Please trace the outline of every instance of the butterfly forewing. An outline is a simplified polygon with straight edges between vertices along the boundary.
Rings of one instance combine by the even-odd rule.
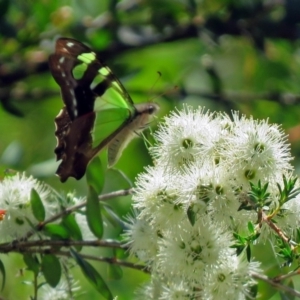
[[[93,111],[94,101],[94,94],[90,86],[93,80],[98,74],[98,70],[104,66],[96,59],[89,64],[81,61],[78,57],[84,53],[88,53],[92,51],[84,45],[74,40],[61,38],[57,40],[55,51],[55,53],[49,57],[49,63],[52,74],[54,78],[61,88],[62,97],[71,120],[81,116],[89,112]],[[80,78],[78,76],[78,66],[86,67]]]
[[[122,100],[115,101],[115,105],[120,106],[128,107],[128,104],[134,105],[129,95],[118,79],[114,76],[110,69],[106,66],[98,59],[96,54],[90,48],[75,40],[66,38],[59,38],[56,44],[55,53],[51,55],[49,61],[52,74],[58,84],[60,85],[64,102],[66,104],[69,115],[72,120],[76,117],[83,115],[88,112],[93,110],[95,96],[103,96],[107,90],[111,88],[115,90],[118,95],[121,95]]]

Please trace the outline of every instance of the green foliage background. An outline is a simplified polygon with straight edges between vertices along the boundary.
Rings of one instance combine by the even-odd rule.
[[[76,190],[79,196],[84,196],[87,190],[85,180],[77,181],[71,179],[63,185],[54,174],[57,167],[53,150],[56,144],[54,133],[54,118],[62,107],[59,89],[50,74],[47,62],[49,54],[53,52],[55,40],[60,36],[71,37],[90,45],[93,49],[101,54],[104,60],[121,80],[136,103],[153,100],[161,105],[158,120],[175,107],[181,107],[183,103],[205,106],[211,110],[225,111],[238,110],[242,113],[257,118],[269,118],[270,122],[281,123],[284,129],[292,133],[293,153],[295,157],[295,169],[299,168],[299,149],[300,86],[300,57],[299,38],[300,6],[297,1],[291,0],[281,3],[277,1],[223,0],[128,0],[124,1],[102,0],[79,1],[74,0],[54,1],[46,0],[36,1],[0,0],[0,114],[0,177],[7,168],[27,172],[48,183],[59,191]],[[125,151],[116,168],[124,172],[130,181],[151,162],[142,139],[136,139]],[[16,278],[21,257],[10,255],[6,262],[9,279],[5,290],[0,293],[5,299],[27,299],[32,287],[19,283],[30,278],[28,272]],[[124,269],[124,280],[107,280],[114,294],[119,295],[119,299],[131,299],[135,288],[148,277],[140,272]],[[108,170],[106,178],[105,192],[129,187],[129,183],[114,170]],[[129,212],[130,198],[113,200],[112,205],[121,216]],[[75,270],[86,293],[77,299],[100,299],[80,275],[79,271]],[[105,264],[95,264],[104,275],[107,268]],[[108,236],[117,236],[120,230],[109,229]],[[100,255],[111,255],[108,249]],[[105,153],[100,156],[105,162]]]

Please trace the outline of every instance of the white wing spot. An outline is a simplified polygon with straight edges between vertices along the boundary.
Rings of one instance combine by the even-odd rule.
[[[59,63],[62,64],[64,63],[65,57],[62,57],[59,59]]]
[[[77,103],[76,98],[74,92],[74,90],[73,89],[69,89],[69,91],[72,97],[72,102],[75,109],[77,107]]]
[[[72,42],[68,42],[67,45],[69,47],[73,47],[74,45],[74,43]]]
[[[75,107],[74,109],[74,116],[76,117],[78,115],[78,111]]]
[[[66,76],[65,72],[61,72],[62,77],[66,77]]]
[[[61,67],[58,63],[57,68],[57,69],[61,69]]]

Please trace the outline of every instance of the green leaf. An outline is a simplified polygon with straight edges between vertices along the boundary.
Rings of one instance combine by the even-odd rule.
[[[80,267],[83,273],[88,280],[94,287],[95,289],[105,297],[105,299],[112,300],[113,296],[111,292],[105,282],[101,276],[94,267],[85,260],[77,253],[72,249],[70,249],[71,253],[71,254],[77,263]]]
[[[49,255],[44,255],[42,258],[41,267],[42,271],[47,282],[51,287],[55,287],[59,282],[61,277],[61,265],[58,259],[55,255],[47,254]]]
[[[192,226],[195,224],[196,220],[196,214],[193,209],[193,206],[189,206],[187,212],[188,219]]]
[[[38,260],[36,256],[37,255],[28,254],[24,254],[23,257],[23,259],[25,263],[27,266],[28,270],[32,271],[36,275],[38,274],[40,267]]]
[[[89,164],[87,168],[86,175],[87,182],[89,186],[92,186],[97,193],[100,194],[103,188],[104,184],[104,178],[105,178],[104,174],[104,170],[99,157],[97,155]]]
[[[258,285],[256,284],[252,286],[251,285],[249,292],[249,296],[246,296],[246,299],[249,300],[256,299],[256,297],[258,293]]]
[[[70,235],[70,237],[74,239],[74,240],[78,240],[81,241],[82,239],[82,234],[79,226],[78,223],[77,223],[74,215],[68,215],[64,217],[63,218],[61,224],[66,228]],[[80,246],[76,246],[76,250],[79,251],[80,251],[82,247]]]
[[[2,291],[5,285],[6,277],[5,267],[1,259],[0,262],[0,271],[2,275],[3,278],[2,283],[1,289]]]
[[[117,265],[108,264],[108,278],[116,280],[120,280],[123,276],[123,271],[121,267]]]
[[[254,234],[255,232],[254,226],[252,222],[250,220],[248,223],[248,229],[251,234]]]
[[[71,236],[70,235],[68,231],[64,226],[57,224],[46,224],[43,229],[44,233],[52,238],[57,239],[67,239]]]
[[[33,214],[36,219],[40,222],[44,221],[45,219],[45,209],[41,199],[39,195],[35,189],[33,187],[31,190],[30,201]]]
[[[11,167],[9,168],[13,168],[19,165],[21,162],[24,155],[24,149],[23,145],[20,142],[16,141],[12,141],[3,152],[1,157],[0,158],[1,164],[6,165]],[[0,14],[1,16],[1,11]],[[1,4],[1,0],[0,2]]]
[[[110,191],[114,191],[118,189],[127,189],[132,187],[134,185],[133,184],[126,174],[120,170],[119,169],[109,168],[105,173],[105,179],[108,184],[109,182],[109,188],[106,184],[105,189],[106,192]]]
[[[125,226],[124,220],[121,219],[113,210],[108,203],[103,202],[101,206],[101,212],[105,219],[110,222],[111,225],[115,227],[121,227],[123,230]]]
[[[249,262],[251,261],[251,249],[249,245],[246,247],[246,254],[248,263]]]
[[[88,225],[93,234],[97,237],[101,239],[103,234],[103,223],[100,209],[100,205],[98,197],[98,195],[91,185],[89,188],[89,192],[87,197],[86,212],[86,216]]]
[[[113,256],[119,259],[124,259],[129,257],[129,251],[127,249],[117,248],[113,248],[112,250],[113,252]]]

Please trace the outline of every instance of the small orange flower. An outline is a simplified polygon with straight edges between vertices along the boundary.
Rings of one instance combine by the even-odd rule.
[[[2,221],[3,220],[6,213],[6,210],[0,209],[0,221]]]

